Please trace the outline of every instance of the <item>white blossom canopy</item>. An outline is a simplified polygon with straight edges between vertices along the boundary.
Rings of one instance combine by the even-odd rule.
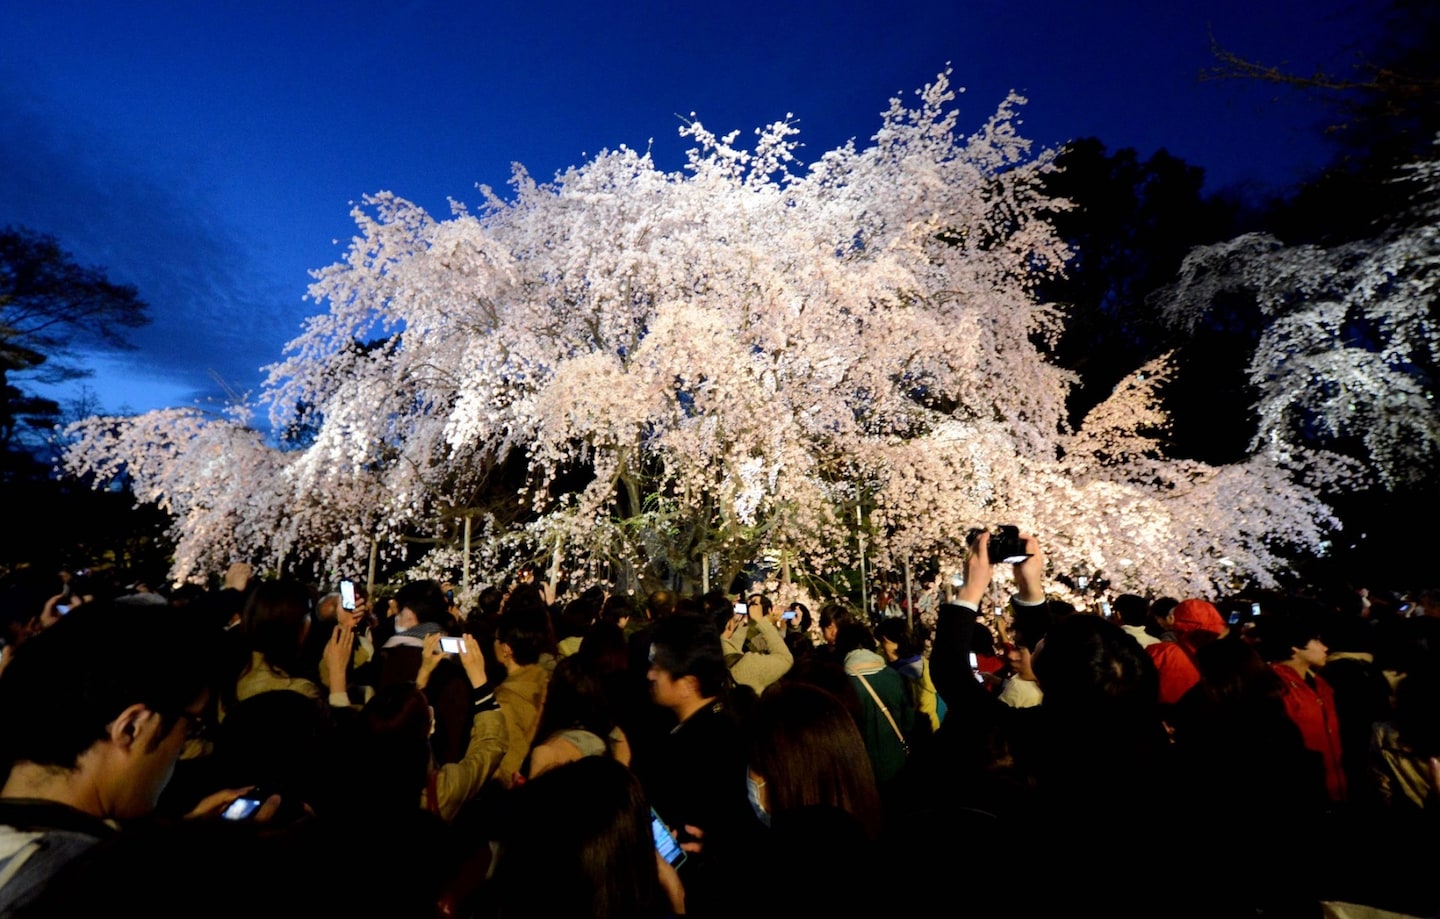
[[[1166,424],[1154,387],[1169,371],[1162,362],[1136,372],[1073,433],[1067,429],[1063,402],[1075,379],[1045,356],[1065,317],[1035,297],[1036,283],[1061,269],[1068,254],[1043,215],[1066,204],[1044,197],[1038,180],[1053,162],[1017,135],[1014,95],[972,136],[959,135],[948,70],[919,92],[915,108],[893,99],[870,145],[835,148],[802,171],[789,121],[759,129],[752,150],[691,120],[680,132],[695,142],[682,172],[662,172],[648,154],[620,147],[539,184],[517,165],[509,199],[490,192],[478,214],[457,204],[443,221],[388,193],[373,195],[354,214],[360,230],[344,261],[318,272],[310,295],[330,308],[312,319],[270,373],[266,397],[276,429],[300,419],[318,425],[312,443],[282,453],[232,423],[173,413],[85,423],[67,466],[77,474],[129,473],[141,500],[160,501],[177,515],[177,579],[218,568],[239,543],[279,566],[303,549],[329,567],[357,564],[374,538],[390,553],[405,533],[452,537],[458,516],[480,515],[469,562],[481,583],[520,557],[562,551],[571,569],[716,558],[723,569],[763,558],[817,578],[857,563],[861,533],[870,565],[953,558],[969,527],[1012,522],[1040,534],[1058,571],[1102,571],[1117,586],[1205,594],[1239,576],[1273,584],[1280,541],[1319,551],[1328,512],[1264,454],[1228,469],[1165,459],[1155,434]],[[523,465],[525,514],[513,523],[477,513],[504,463]],[[460,566],[453,540],[430,563]]]

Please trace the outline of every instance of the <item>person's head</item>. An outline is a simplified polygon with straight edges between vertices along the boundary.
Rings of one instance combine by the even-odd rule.
[[[554,732],[576,728],[584,729],[603,739],[608,737],[615,725],[611,708],[605,697],[603,686],[587,661],[575,654],[559,660],[547,684],[546,695],[536,734],[537,738],[543,739]]]
[[[433,712],[424,694],[412,684],[404,683],[382,688],[366,705],[361,714],[357,755],[366,765],[366,784],[373,789],[373,803],[386,808],[401,809],[415,808],[426,785],[431,764],[430,738],[434,721]]]
[[[1033,669],[1033,654],[1051,627],[1052,621],[1050,606],[1043,604],[1035,606],[1014,606],[1012,613],[1012,622],[1010,628],[1011,641],[1006,650],[1006,659],[1013,671],[1023,680],[1036,681]]]
[[[1175,609],[1180,602],[1174,597],[1162,597],[1155,600],[1150,606],[1149,615],[1152,621],[1160,627],[1167,630],[1171,628]]]
[[[1116,625],[1096,616],[1073,615],[1050,627],[1034,654],[1032,664],[1036,679],[1044,693],[1044,704],[1052,708],[1060,707],[1072,711],[1123,711],[1139,712],[1152,709],[1157,704],[1159,689],[1158,673],[1150,657],[1135,640]]]
[[[880,803],[873,772],[857,724],[840,700],[824,689],[798,682],[779,682],[766,690],[751,716],[748,764],[755,791],[754,805],[770,816],[805,807],[834,807],[853,815],[874,840],[880,830]]]
[[[76,609],[56,625],[21,645],[0,680],[0,747],[12,766],[11,781],[17,780],[17,770],[29,775],[68,776],[88,789],[82,807],[100,817],[128,818],[149,814],[169,780],[188,734],[195,737],[204,725],[201,715],[208,698],[208,678],[214,665],[216,636],[204,629],[201,619],[163,606],[125,606],[96,602]]]
[[[746,602],[747,612],[758,609],[762,616],[774,620],[778,619],[778,615],[774,609],[770,598],[760,593],[752,593],[747,597]]]
[[[252,651],[259,652],[268,665],[284,672],[295,673],[301,669],[301,649],[311,624],[312,593],[305,585],[293,580],[277,580],[259,583],[247,598],[242,616],[245,636]]]
[[[396,629],[402,631],[414,628],[421,623],[430,623],[445,626],[450,618],[450,605],[439,582],[427,579],[408,582],[396,593],[395,600],[398,610],[395,623]]]
[[[1253,645],[1232,634],[1225,639],[1211,642],[1200,648],[1194,655],[1194,661],[1201,677],[1201,691],[1211,703],[1219,705],[1238,703],[1271,695],[1278,696],[1282,686]]]
[[[853,613],[847,608],[837,603],[826,603],[819,612],[819,623],[822,635],[827,644],[834,646],[839,632],[840,627],[854,619]]]
[[[324,594],[317,602],[315,610],[315,621],[321,625],[334,625],[337,621],[341,598],[338,592]]]
[[[791,622],[791,628],[808,633],[813,623],[812,615],[808,607],[805,604],[798,602],[790,604],[788,611],[794,613],[795,617]]]
[[[504,591],[496,586],[492,585],[484,588],[478,596],[476,607],[470,616],[471,620],[493,621],[498,616],[505,597]]]
[[[515,791],[515,824],[502,842],[495,869],[494,882],[502,916],[531,915],[538,911],[556,917],[647,917],[667,914],[665,897],[659,879],[649,807],[637,778],[624,766],[606,757],[587,757],[549,770]]]
[[[883,621],[876,627],[876,636],[881,654],[890,662],[909,659],[919,654],[920,649],[906,621],[900,618],[891,618]]]
[[[1182,601],[1176,606],[1173,613],[1171,626],[1175,633],[1177,642],[1181,644],[1192,654],[1205,645],[1212,642],[1228,633],[1228,626],[1216,607],[1207,601],[1193,598]]]
[[[1308,672],[1318,670],[1325,666],[1328,650],[1320,639],[1320,630],[1314,622],[1299,615],[1276,613],[1261,618],[1259,628],[1261,653],[1267,661],[1275,663],[1287,663],[1296,669]]]
[[[628,665],[627,643],[621,626],[606,621],[602,618],[591,626],[575,656],[586,662],[593,672],[603,677],[610,674],[624,672]]]
[[[647,675],[655,703],[678,713],[695,707],[720,695],[727,688],[730,678],[719,633],[712,624],[697,616],[670,616],[657,623],[651,638],[650,665]]]
[[[841,657],[855,650],[861,650],[875,652],[877,647],[874,638],[868,626],[858,621],[849,621],[838,627],[834,643],[835,652]]]
[[[583,636],[599,614],[605,600],[603,588],[592,587],[565,605],[560,617],[557,631],[562,638]]]
[[[658,589],[649,594],[645,603],[645,611],[650,621],[656,621],[665,618],[674,612],[678,598],[674,592],[666,589]]]
[[[553,644],[549,617],[543,606],[528,604],[513,604],[507,606],[500,616],[497,625],[495,644],[495,656],[505,665],[525,666],[537,663],[542,653],[550,649]]]
[[[601,609],[598,617],[600,621],[612,624],[624,629],[628,623],[633,613],[633,607],[630,597],[621,594],[617,594],[607,598]]]
[[[1143,627],[1146,623],[1149,610],[1149,603],[1145,598],[1134,594],[1123,594],[1116,597],[1112,604],[1112,609],[1120,624],[1131,627]]]
[[[728,625],[731,618],[735,616],[735,605],[727,595],[718,590],[712,590],[699,598],[699,611],[695,613],[713,624],[723,633]]]

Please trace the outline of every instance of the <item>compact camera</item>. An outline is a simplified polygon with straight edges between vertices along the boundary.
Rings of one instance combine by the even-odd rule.
[[[995,563],[1018,564],[1031,556],[1026,552],[1017,525],[1000,525],[991,531],[987,549],[990,562]],[[973,529],[968,535],[967,542],[973,544],[983,530]]]

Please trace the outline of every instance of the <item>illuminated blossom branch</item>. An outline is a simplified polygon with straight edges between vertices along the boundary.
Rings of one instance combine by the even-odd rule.
[[[1053,160],[1016,135],[1016,96],[970,137],[959,134],[948,71],[919,92],[914,108],[893,100],[869,146],[848,143],[801,170],[794,126],[785,120],[758,130],[752,150],[692,119],[680,132],[694,143],[682,172],[661,172],[647,153],[619,147],[539,184],[517,165],[507,199],[489,191],[478,213],[457,204],[444,221],[387,192],[367,198],[354,214],[359,230],[344,261],[318,272],[310,295],[328,305],[270,370],[266,395],[276,430],[304,417],[319,424],[312,444],[286,454],[255,447],[206,455],[248,490],[245,501],[213,508],[197,498],[178,507],[177,529],[188,549],[177,576],[217,562],[243,536],[279,564],[306,541],[331,564],[355,563],[375,536],[392,552],[402,534],[430,536],[447,546],[433,557],[458,568],[454,521],[470,515],[484,536],[470,557],[476,579],[492,578],[518,558],[547,559],[563,551],[567,566],[595,573],[660,564],[698,574],[700,556],[716,561],[715,579],[761,557],[803,576],[824,577],[857,563],[857,518],[875,565],[952,557],[969,526],[1013,521],[1044,534],[1057,566],[1110,571],[1118,584],[1198,593],[1229,574],[1217,562],[1222,552],[1240,573],[1267,581],[1281,563],[1270,547],[1277,532],[1317,550],[1326,513],[1264,457],[1227,470],[1168,461],[1143,432],[1164,422],[1150,385],[1125,385],[1075,433],[1067,430],[1063,404],[1074,377],[1045,358],[1065,316],[1035,298],[1036,283],[1060,270],[1068,253],[1042,215],[1066,204],[1045,197],[1039,181]],[[162,447],[153,432],[172,419],[152,416],[85,427],[68,468],[94,474],[126,468],[144,499],[205,492],[199,447],[245,436],[228,422],[185,420],[187,436]],[[495,513],[499,472],[521,467],[523,514],[503,523]]]

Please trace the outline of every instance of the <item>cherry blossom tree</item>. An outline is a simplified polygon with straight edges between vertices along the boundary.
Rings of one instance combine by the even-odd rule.
[[[1438,136],[1430,158],[1405,168],[1394,181],[1411,190],[1411,207],[1370,238],[1333,246],[1287,245],[1269,234],[1254,233],[1189,253],[1176,283],[1163,298],[1167,318],[1183,330],[1193,329],[1216,304],[1238,297],[1252,300],[1266,322],[1249,365],[1249,380],[1258,392],[1258,426],[1252,446],[1303,459],[1315,476],[1335,482],[1356,475],[1378,479],[1388,487],[1411,485],[1429,475],[1440,457],[1440,413],[1434,401],[1440,361],[1440,316],[1437,312],[1437,282],[1440,277],[1440,140]],[[1315,453],[1313,448],[1343,446],[1347,441],[1356,445],[1349,463]]]
[[[790,120],[760,128],[750,149],[692,119],[680,132],[694,143],[683,171],[661,171],[648,153],[619,147],[540,184],[517,165],[508,198],[487,189],[478,213],[456,203],[445,220],[391,194],[372,195],[353,213],[360,230],[344,261],[318,272],[310,295],[327,306],[270,370],[265,398],[277,431],[294,422],[300,406],[315,437],[300,451],[268,448],[236,422],[175,413],[91,421],[68,458],[69,470],[102,478],[124,468],[142,500],[167,502],[183,542],[176,577],[219,566],[228,552],[247,545],[275,564],[355,565],[373,543],[393,557],[415,536],[433,541],[426,565],[489,580],[519,561],[562,559],[566,569],[604,578],[620,567],[698,578],[703,559],[718,582],[757,559],[801,579],[823,580],[860,563],[894,568],[908,559],[954,563],[969,527],[1012,521],[1043,535],[1056,570],[1104,571],[1115,585],[1199,594],[1241,576],[1269,584],[1283,568],[1283,543],[1318,552],[1330,517],[1268,448],[1232,468],[1166,459],[1157,386],[1171,370],[1161,362],[1135,372],[1073,432],[1065,422],[1065,395],[1077,380],[1046,357],[1066,317],[1036,297],[1036,284],[1061,269],[1068,254],[1042,215],[1065,206],[1041,189],[1053,154],[1035,154],[1014,129],[1021,99],[1012,95],[973,135],[961,134],[948,71],[918,93],[914,108],[893,99],[869,145],[844,144],[802,169]],[[457,540],[463,519],[472,523],[468,555]]]

